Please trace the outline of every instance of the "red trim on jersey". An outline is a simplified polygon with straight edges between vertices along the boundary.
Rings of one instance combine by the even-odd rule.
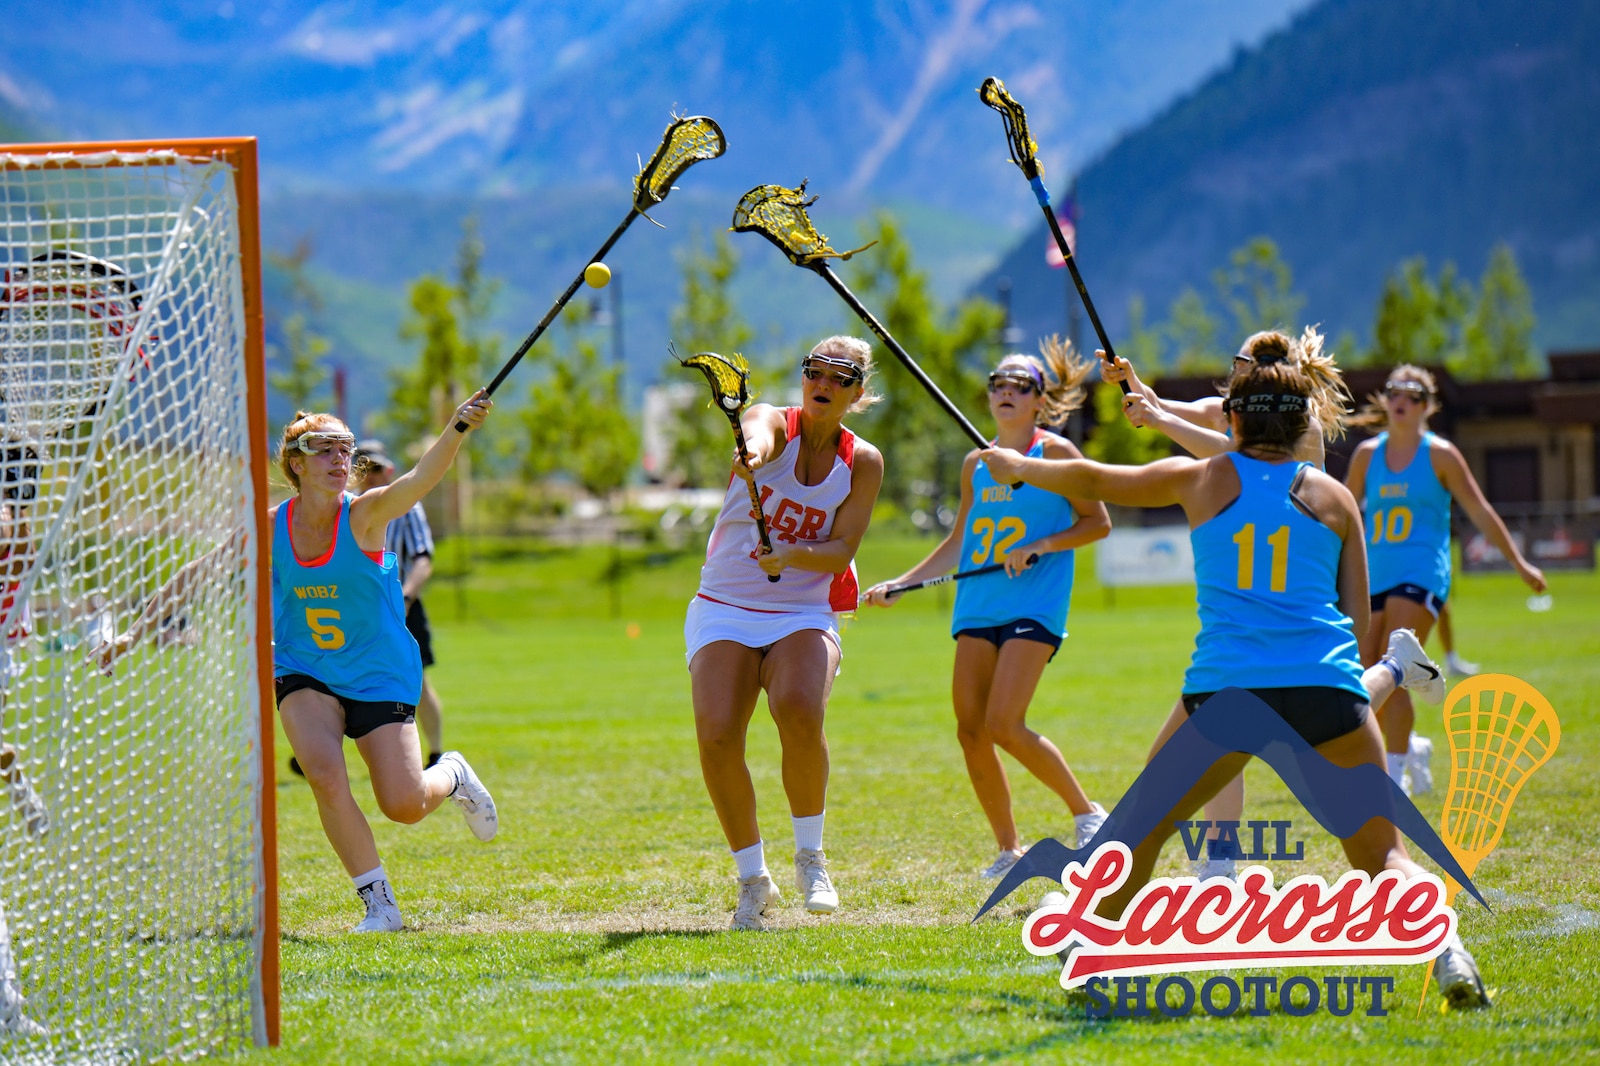
[[[732,607],[741,610],[750,611],[754,613],[781,614],[798,613],[791,611],[771,610],[750,608],[732,604],[714,598],[701,593],[697,593],[697,598],[706,600],[720,605]]]
[[[829,608],[836,612],[848,612],[857,610],[859,603],[859,587],[853,561],[848,569],[833,578],[829,588]]]
[[[338,531],[340,523],[336,522],[333,537],[329,547],[325,553],[316,559],[308,562],[300,558],[294,548],[292,541],[292,534],[294,507],[298,500],[298,495],[287,501],[286,525],[290,535],[291,554],[299,565],[305,568],[316,568],[325,565],[331,560],[337,545]],[[382,549],[375,551],[361,550],[362,554],[381,567],[383,566],[385,553]],[[344,509],[346,503],[341,500],[341,513]]]
[[[836,454],[845,464],[849,468],[853,470],[853,462],[856,436],[849,430],[841,426],[841,435]],[[791,440],[800,434],[800,422],[801,408],[797,407],[785,408],[786,426],[786,440]]]

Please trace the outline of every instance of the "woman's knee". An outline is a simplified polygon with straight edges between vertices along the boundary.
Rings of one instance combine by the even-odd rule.
[[[984,729],[994,742],[1009,752],[1025,746],[1034,735],[1022,719],[1011,716],[990,715],[986,720]]]
[[[426,803],[427,796],[425,787],[420,782],[414,787],[390,787],[375,791],[380,811],[388,820],[403,824],[414,824],[421,821],[428,812]]]

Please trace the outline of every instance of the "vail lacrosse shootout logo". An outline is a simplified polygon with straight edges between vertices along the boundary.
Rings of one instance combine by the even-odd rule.
[[[1456,894],[1463,889],[1488,910],[1470,875],[1498,844],[1516,795],[1559,745],[1560,724],[1549,702],[1532,685],[1507,675],[1480,675],[1456,686],[1444,703],[1443,722],[1450,749],[1449,781],[1437,834],[1405,793],[1377,766],[1340,767],[1329,762],[1258,698],[1240,689],[1224,690],[1205,704],[1156,753],[1094,838],[1077,850],[1050,839],[1038,843],[1003,877],[979,917],[1034,876],[1060,877],[1063,888],[1027,917],[1021,936],[1030,954],[1064,958],[1061,986],[1086,990],[1091,1016],[1149,1015],[1146,994],[1155,974],[1154,1009],[1173,1017],[1199,1008],[1215,1016],[1270,1013],[1269,994],[1284,1013],[1349,1015],[1364,999],[1368,1016],[1387,1015],[1383,996],[1395,990],[1394,976],[1288,976],[1213,976],[1195,987],[1185,972],[1262,968],[1427,964],[1448,950],[1457,932]],[[1127,883],[1133,867],[1131,846],[1149,838],[1219,756],[1249,753],[1272,767],[1316,822],[1336,838],[1347,839],[1373,818],[1385,818],[1446,874],[1350,871],[1331,884],[1317,875],[1294,876],[1279,888],[1266,866],[1247,866],[1235,880],[1157,877],[1139,889],[1115,920],[1095,915],[1098,907]],[[1268,857],[1260,846],[1261,827],[1279,828],[1276,859],[1300,860],[1282,838],[1286,823],[1251,823],[1257,830],[1256,860]]]
[[[1114,979],[1161,973],[1253,967],[1359,964],[1412,964],[1428,962],[1443,952],[1456,932],[1457,919],[1440,878],[1426,873],[1407,879],[1394,870],[1374,876],[1351,870],[1330,887],[1322,876],[1302,875],[1275,889],[1271,872],[1259,865],[1246,868],[1237,883],[1229,879],[1157,878],[1140,890],[1116,922],[1092,914],[1101,900],[1125,884],[1132,863],[1127,844],[1114,840],[1097,848],[1086,865],[1075,862],[1064,868],[1065,903],[1039,908],[1025,922],[1022,941],[1029,952],[1046,957],[1070,950],[1060,980],[1066,989],[1090,986],[1093,1013],[1113,1013],[1133,995],[1142,1007],[1146,982]],[[1354,1005],[1357,981],[1370,999],[1369,1013],[1383,1012],[1382,993],[1393,990],[1393,978],[1327,977],[1329,1011],[1346,1015]],[[1311,1013],[1321,998],[1319,982],[1296,976],[1278,990],[1281,1005],[1291,1013]],[[1195,987],[1185,979],[1169,977],[1157,985],[1156,1004],[1164,1013],[1189,1013],[1196,1001]],[[1210,1014],[1232,1013],[1241,1003],[1241,988],[1229,979],[1214,978],[1202,985],[1201,1004]],[[1278,983],[1269,978],[1247,977],[1242,994],[1254,993],[1258,1002]],[[1308,988],[1309,1002],[1296,1009],[1289,993],[1296,983]],[[1175,986],[1181,999],[1173,1008],[1167,991]]]

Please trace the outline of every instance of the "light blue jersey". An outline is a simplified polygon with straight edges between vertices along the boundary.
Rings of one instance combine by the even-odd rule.
[[[1391,472],[1387,460],[1388,432],[1379,434],[1366,477],[1364,503],[1370,590],[1375,596],[1403,584],[1414,584],[1434,594],[1441,602],[1448,598],[1451,582],[1450,525],[1451,496],[1435,474],[1431,460],[1431,449],[1440,438],[1426,431],[1412,461],[1400,472]]]
[[[421,694],[422,666],[418,645],[405,627],[405,610],[395,554],[384,551],[381,564],[359,548],[349,523],[350,494],[343,496],[332,548],[320,559],[304,563],[295,556],[289,531],[295,499],[278,508],[273,541],[274,675],[303,674],[321,681],[338,696],[361,701],[391,701],[415,706]]]
[[[1078,519],[1068,500],[1058,494],[1027,485],[1015,488],[995,481],[981,461],[973,472],[973,499],[962,538],[962,552],[957,571],[965,571],[1002,561],[1011,549],[1070,528]],[[1064,637],[1074,574],[1074,551],[1044,553],[1037,564],[1013,579],[1002,571],[958,582],[952,621],[952,635],[969,628],[996,626],[1027,618]],[[1028,457],[1043,456],[1045,435],[1036,432]]]
[[[1343,541],[1333,530],[1300,510],[1289,496],[1293,485],[1310,464],[1302,462],[1269,463],[1225,452],[1239,475],[1241,495],[1215,516],[1191,531],[1201,627],[1183,688],[1185,695],[1214,692],[1226,688],[1335,687],[1365,695],[1353,622],[1338,606],[1338,570]]]

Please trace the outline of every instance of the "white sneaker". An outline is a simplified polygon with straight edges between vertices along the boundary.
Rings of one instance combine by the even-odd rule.
[[[496,807],[493,798],[461,754],[455,751],[443,753],[436,765],[448,767],[456,777],[457,785],[450,797],[460,808],[470,829],[480,841],[488,841],[494,838],[498,828]]]
[[[1076,835],[1075,848],[1081,848],[1091,841],[1108,817],[1108,813],[1099,803],[1091,802],[1091,811],[1074,817]]]
[[[1453,1009],[1463,1009],[1489,1007],[1490,1001],[1475,961],[1457,935],[1442,954],[1435,959],[1433,973],[1448,1004]]]
[[[1446,685],[1442,670],[1425,653],[1412,630],[1401,627],[1392,632],[1385,657],[1397,663],[1402,671],[1401,686],[1414,692],[1428,703],[1440,703],[1445,699]]]
[[[1434,748],[1430,738],[1412,734],[1409,739],[1409,744],[1406,762],[1406,770],[1410,784],[1410,795],[1422,795],[1431,792],[1433,788],[1433,777],[1431,769],[1431,760]]]
[[[380,879],[356,891],[366,908],[366,917],[352,930],[357,933],[380,932],[399,932],[403,927],[403,920],[387,879]]]
[[[795,856],[795,876],[797,891],[803,896],[805,909],[809,912],[823,914],[835,912],[839,903],[838,896],[827,870],[827,862],[823,850],[799,849]]]
[[[1216,858],[1209,857],[1194,864],[1194,876],[1202,881],[1218,878],[1225,878],[1231,880],[1236,880],[1236,860],[1229,858]]]
[[[994,862],[979,872],[979,876],[984,879],[998,879],[1010,870],[1020,859],[1026,851],[1026,846],[1016,851],[1004,849],[999,852]]]
[[[1453,650],[1446,655],[1445,664],[1450,674],[1457,676],[1473,676],[1479,673],[1481,668],[1479,664],[1473,663],[1463,659]]]
[[[11,803],[23,820],[27,833],[36,836],[42,835],[48,831],[50,824],[50,812],[17,763],[14,754],[5,767],[0,767],[0,772],[5,774],[5,784]]]
[[[772,927],[769,911],[772,904],[776,903],[780,896],[779,890],[768,874],[758,874],[741,880],[738,902],[730,925],[731,930],[766,930]]]

